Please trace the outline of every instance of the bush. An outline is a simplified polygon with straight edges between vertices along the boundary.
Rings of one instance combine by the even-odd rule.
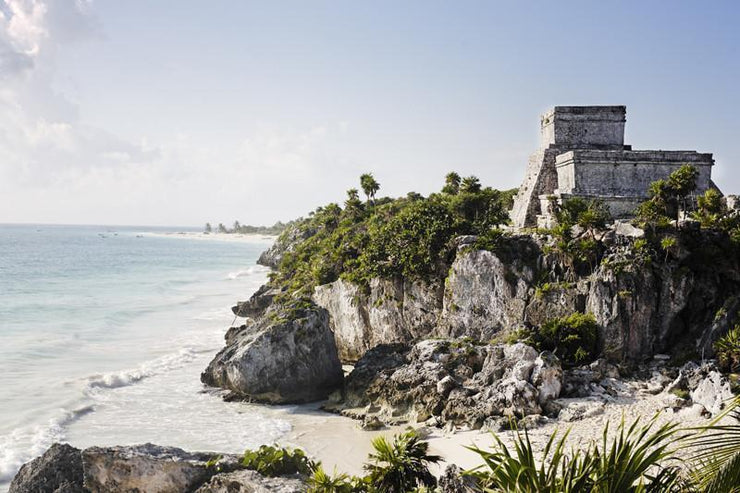
[[[242,465],[247,469],[254,470],[262,475],[271,477],[294,474],[311,475],[318,465],[309,459],[301,449],[293,449],[267,445],[263,445],[257,450],[246,450],[242,460]]]
[[[598,329],[594,316],[590,314],[575,313],[570,316],[553,319],[546,322],[533,334],[533,340],[538,349],[553,351],[566,366],[573,366],[591,361],[597,357]]]
[[[428,454],[428,443],[420,439],[414,430],[395,436],[393,442],[389,442],[382,436],[377,437],[371,442],[376,452],[369,454],[370,464],[366,464],[365,468],[369,473],[368,478],[369,482],[377,491],[387,493],[402,493],[410,491],[419,486],[436,487],[436,480],[429,470],[427,465],[441,461],[441,457]]]
[[[730,330],[722,337],[715,342],[714,346],[717,356],[719,364],[721,370],[728,372],[737,372],[740,368],[740,323]]]

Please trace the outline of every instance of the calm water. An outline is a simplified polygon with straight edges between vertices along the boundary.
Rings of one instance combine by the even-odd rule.
[[[223,333],[233,320],[230,307],[238,299],[245,299],[266,279],[267,269],[255,265],[257,256],[270,242],[258,239],[248,243],[141,235],[142,228],[0,225],[0,478],[1,492],[23,462],[43,452],[53,441],[67,441],[77,446],[154,442],[202,450],[237,451],[276,440],[291,428],[287,422],[263,414],[258,406],[224,404],[217,393],[205,389],[199,382],[199,374],[223,343]]]

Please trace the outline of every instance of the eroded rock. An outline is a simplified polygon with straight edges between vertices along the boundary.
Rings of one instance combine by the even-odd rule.
[[[83,471],[81,451],[67,444],[55,443],[41,456],[23,465],[10,484],[9,493],[82,493],[86,491],[83,487]]]
[[[231,390],[235,397],[270,403],[300,403],[324,399],[333,390],[341,386],[343,379],[341,364],[338,358],[334,337],[329,327],[328,314],[322,308],[312,307],[286,313],[273,305],[251,328],[235,335],[230,344],[220,351],[201,375],[202,383]]]

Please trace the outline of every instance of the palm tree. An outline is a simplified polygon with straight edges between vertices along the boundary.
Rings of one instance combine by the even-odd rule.
[[[461,192],[476,193],[480,192],[482,188],[479,179],[475,176],[471,175],[462,179],[459,189]]]
[[[377,437],[371,442],[376,452],[369,454],[370,464],[366,464],[365,468],[369,473],[370,482],[378,491],[386,493],[403,493],[412,490],[418,486],[432,487],[436,486],[436,480],[428,468],[428,464],[442,461],[441,457],[428,454],[428,443],[421,440],[415,431],[411,431],[395,436],[391,444],[384,436]]]
[[[460,186],[461,182],[461,178],[459,174],[455,172],[451,172],[446,175],[445,180],[445,185],[442,190],[442,192],[452,195],[456,195],[459,191]]]
[[[360,181],[361,187],[368,199],[368,201],[373,200],[374,202],[375,195],[380,188],[380,185],[375,179],[371,173],[367,173],[360,176]]]

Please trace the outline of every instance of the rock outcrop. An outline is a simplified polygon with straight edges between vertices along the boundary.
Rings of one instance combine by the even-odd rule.
[[[306,483],[299,477],[265,477],[254,471],[242,469],[239,456],[224,454],[189,452],[173,447],[164,447],[151,444],[109,447],[90,447],[82,451],[65,444],[55,444],[40,457],[24,465],[13,480],[10,487],[9,493],[129,493],[133,492],[164,493],[196,492],[201,493],[261,493],[265,492],[298,493],[307,491]]]
[[[305,483],[299,479],[293,478],[285,478],[281,477],[273,478],[264,477],[254,471],[246,470],[241,470],[213,476],[210,481],[199,488],[195,493],[302,493],[307,491],[307,487]]]
[[[436,425],[481,428],[488,419],[498,417],[517,419],[528,415],[544,413],[551,401],[559,396],[563,376],[559,361],[550,353],[539,354],[532,347],[519,343],[511,345],[477,345],[463,339],[433,339],[420,342],[411,347],[401,344],[377,346],[366,353],[347,378],[343,395],[325,408],[368,422],[378,420],[387,424],[430,421]]]
[[[67,444],[55,443],[43,455],[23,465],[10,484],[9,493],[82,493],[86,491],[83,487],[83,469],[81,451]]]
[[[234,456],[221,456],[211,453],[191,453],[175,447],[164,447],[152,444],[106,447],[90,447],[82,452],[85,489],[96,492],[121,492],[142,491],[164,493],[175,493],[193,490],[208,480],[219,470],[235,469],[238,465],[238,458]],[[214,464],[219,460],[218,468]]]
[[[341,386],[343,375],[333,335],[329,327],[329,317],[326,310],[316,307],[288,310],[273,305],[261,318],[227,335],[227,346],[220,351],[201,375],[201,380],[205,384],[230,390],[234,397],[275,404],[308,402],[323,399],[333,390]]]

